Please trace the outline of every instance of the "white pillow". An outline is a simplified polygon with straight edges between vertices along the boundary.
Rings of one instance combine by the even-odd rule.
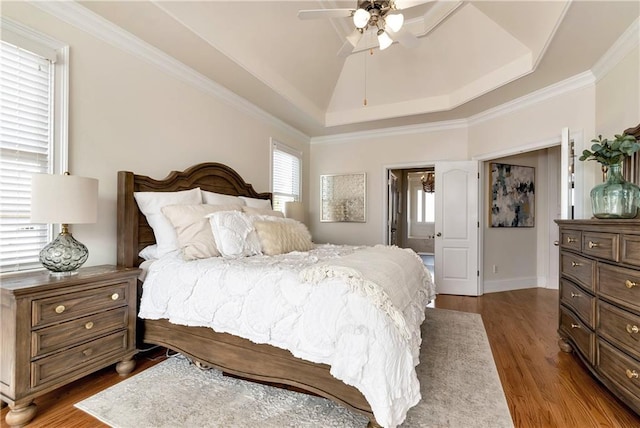
[[[161,257],[170,252],[179,249],[176,232],[167,217],[162,214],[161,210],[164,206],[180,204],[200,204],[202,199],[200,188],[196,188],[185,191],[171,192],[134,192],[134,197],[141,211],[145,216],[154,233],[157,246],[157,257]]]
[[[260,242],[257,234],[253,226],[252,220],[250,216],[240,211],[223,211],[214,213],[208,215],[209,220],[216,245],[222,256],[233,258],[256,255],[261,253]]]
[[[204,204],[215,205],[245,205],[245,202],[240,198],[238,196],[228,195],[218,193],[202,190],[202,201]]]
[[[270,209],[254,208],[246,206],[242,206],[242,211],[250,215],[256,215],[276,217],[280,218],[284,218],[284,212],[272,210]]]
[[[275,255],[287,253],[295,251],[308,251],[314,248],[310,233],[304,224],[292,219],[277,219],[271,218],[268,220],[258,220],[254,221],[254,228],[256,229],[260,242],[263,254],[268,255]]]
[[[162,212],[170,221],[176,231],[178,243],[185,260],[193,260],[212,257],[217,257],[221,255],[216,246],[207,215],[216,212],[234,210],[240,211],[242,207],[239,205],[218,205],[199,204],[195,205],[170,205],[162,208]]]
[[[157,253],[157,244],[154,244],[147,246],[140,251],[138,255],[142,258],[146,260],[153,260],[158,258]]]
[[[272,210],[272,205],[270,200],[266,199],[251,198],[242,196],[238,197],[244,201],[246,206],[253,208]]]

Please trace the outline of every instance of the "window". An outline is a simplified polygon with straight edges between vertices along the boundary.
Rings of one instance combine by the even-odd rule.
[[[39,268],[39,251],[51,240],[53,232],[51,225],[30,223],[31,174],[36,173],[59,173],[66,170],[66,124],[67,116],[66,101],[68,50],[64,45],[10,20],[2,17],[2,39],[0,43],[0,56],[2,65],[0,72],[0,173],[0,272],[6,272]]]
[[[291,148],[279,142],[271,140],[272,154],[272,182],[273,206],[274,210],[280,211],[284,212],[284,203],[288,201],[297,201],[301,200],[301,175],[302,153]]]

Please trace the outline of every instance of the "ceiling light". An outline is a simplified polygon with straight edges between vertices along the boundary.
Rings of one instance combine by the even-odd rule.
[[[357,28],[348,36],[347,35],[347,39],[351,45],[355,48],[357,46],[363,35],[363,29]]]
[[[371,16],[369,12],[364,9],[360,8],[354,13],[353,18],[354,25],[358,28],[362,28],[366,27],[368,23]]]
[[[401,28],[403,24],[404,20],[404,19],[403,15],[399,13],[399,14],[388,15],[385,17],[385,21],[387,25],[388,30],[389,29],[393,32],[398,32]]]
[[[383,50],[389,47],[393,42],[393,41],[387,33],[382,29],[379,29],[377,35],[378,35],[378,39],[379,45],[380,50]]]

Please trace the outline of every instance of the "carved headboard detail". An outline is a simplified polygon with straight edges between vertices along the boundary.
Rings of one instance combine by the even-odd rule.
[[[640,152],[636,152],[630,157],[625,160],[623,166],[623,174],[625,179],[638,185],[640,185]],[[640,140],[640,124],[634,128],[625,129],[624,134],[636,136],[634,137],[638,140]]]

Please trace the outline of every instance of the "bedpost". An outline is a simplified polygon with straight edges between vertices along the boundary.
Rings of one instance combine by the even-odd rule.
[[[123,266],[130,267],[134,267],[138,265],[138,255],[136,251],[138,239],[138,209],[133,195],[134,191],[134,173],[127,171],[118,171],[117,198],[117,264]]]

